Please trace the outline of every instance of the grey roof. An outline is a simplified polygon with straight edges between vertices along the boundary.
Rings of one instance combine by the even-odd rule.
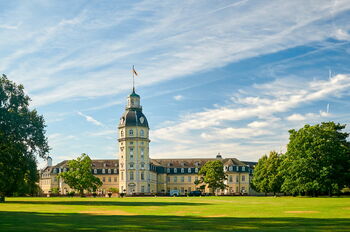
[[[130,126],[140,126],[149,128],[147,119],[144,114],[143,114],[141,109],[129,109],[125,111],[120,120],[119,127]]]

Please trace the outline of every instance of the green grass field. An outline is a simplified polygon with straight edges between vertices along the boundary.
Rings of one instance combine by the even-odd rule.
[[[138,198],[10,198],[6,198],[6,203],[0,203],[0,231],[87,231],[350,231],[350,198],[323,198],[263,197],[183,197],[179,198],[165,197],[142,197]]]

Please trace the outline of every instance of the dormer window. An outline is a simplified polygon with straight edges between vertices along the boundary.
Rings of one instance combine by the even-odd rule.
[[[195,173],[198,173],[198,168],[195,168]]]
[[[242,166],[242,171],[245,171],[245,166]]]
[[[94,169],[94,174],[97,174],[97,169]]]
[[[181,173],[184,173],[184,168],[181,168]]]
[[[170,173],[170,168],[167,168],[167,173]]]
[[[102,169],[102,173],[105,174],[105,169]]]
[[[191,173],[191,168],[188,168],[188,173]]]
[[[231,166],[229,166],[229,171],[233,171],[233,167]]]
[[[177,173],[177,168],[174,168],[174,173]]]
[[[111,174],[111,169],[108,169],[108,173]]]

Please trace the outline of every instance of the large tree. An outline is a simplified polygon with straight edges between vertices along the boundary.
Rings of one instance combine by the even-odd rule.
[[[83,153],[82,155],[75,160],[68,161],[68,171],[59,174],[59,177],[63,178],[64,182],[67,184],[73,189],[77,190],[82,197],[84,194],[84,190],[89,190],[87,191],[95,192],[97,188],[101,186],[102,184],[101,180],[93,175],[91,167],[92,167],[92,162],[89,156]]]
[[[342,188],[350,183],[350,144],[347,140],[349,134],[341,131],[345,128],[345,125],[337,124],[333,122],[325,122],[313,126],[307,125],[298,130],[290,130],[290,140],[287,147],[287,152],[285,156],[280,169],[284,179],[282,190],[294,194],[304,194],[311,195],[339,193]]]
[[[3,74],[0,78],[0,195],[2,199],[5,196],[11,195],[18,191],[22,193],[26,191],[23,187],[25,185],[29,188],[29,192],[33,190],[33,185],[37,180],[36,161],[36,157],[46,158],[49,148],[45,134],[45,125],[43,117],[37,113],[35,109],[31,110],[29,107],[30,98],[24,92],[24,87],[9,80]]]
[[[220,189],[223,190],[227,187],[224,183],[225,179],[226,181],[226,176],[224,172],[223,164],[220,160],[217,160],[213,161],[209,161],[203,165],[198,174],[200,175],[200,176],[199,180],[194,184],[199,184],[203,183],[205,185],[210,189],[211,189],[212,193],[216,193],[216,190]]]
[[[258,163],[255,168],[252,181],[252,186],[256,191],[261,192],[265,192],[265,194],[269,192],[273,192],[275,196],[275,194],[281,190],[282,176],[279,170],[280,165],[282,160],[281,155],[275,151],[271,151],[268,157],[265,155],[259,159]]]

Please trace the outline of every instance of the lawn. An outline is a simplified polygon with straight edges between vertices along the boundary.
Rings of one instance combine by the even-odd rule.
[[[214,231],[350,231],[350,198],[334,198],[250,197],[145,197],[139,198],[13,198],[6,198],[6,203],[0,203],[0,231],[98,231]]]

